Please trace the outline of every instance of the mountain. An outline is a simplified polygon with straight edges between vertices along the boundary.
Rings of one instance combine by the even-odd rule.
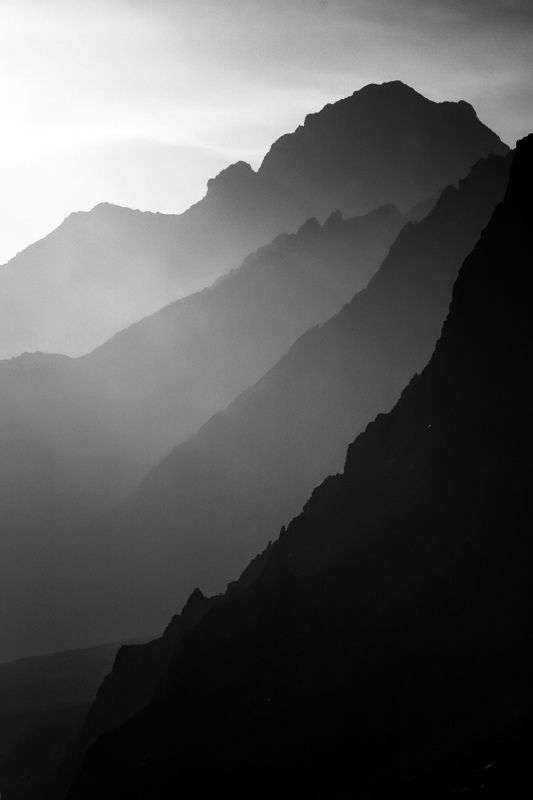
[[[102,492],[113,483],[115,495],[130,488],[178,441],[188,436],[211,415],[269,369],[303,331],[330,316],[366,284],[381,263],[404,221],[396,209],[387,205],[361,218],[344,219],[334,212],[323,225],[311,218],[294,234],[281,236],[246,258],[242,264],[208,288],[173,303],[128,328],[86,356],[73,360],[63,356],[31,354],[0,362],[2,381],[0,408],[9,442],[4,443],[3,468],[9,476],[13,474],[13,450],[19,442],[44,451],[55,471],[54,480],[62,489],[99,484]],[[17,451],[17,463],[27,486],[30,470]],[[37,453],[31,452],[32,463],[40,463]]]
[[[140,485],[123,524],[133,542],[140,542],[141,560],[157,579],[159,596],[183,600],[196,584],[209,592],[220,591],[229,577],[238,573],[250,557],[269,541],[282,524],[299,512],[312,490],[325,477],[342,469],[348,444],[378,413],[390,410],[415,372],[420,371],[430,358],[448,309],[453,285],[462,262],[474,245],[506,189],[509,160],[493,156],[478,163],[459,187],[446,189],[432,212],[422,222],[404,227],[376,275],[365,290],[359,293],[329,321],[306,332],[268,373],[209,421],[194,435],[176,447]]]
[[[111,670],[105,677],[78,733],[66,751],[66,756],[61,763],[49,764],[48,775],[43,779],[34,782],[36,796],[59,796],[64,794],[81,766],[84,753],[102,733],[110,731],[132,717],[147,705],[160,680],[164,664],[167,668],[175,659],[180,643],[214,605],[217,599],[205,597],[197,588],[190,596],[181,613],[174,615],[162,635],[148,643],[122,645]],[[33,791],[23,795],[24,800],[32,800]]]
[[[480,123],[473,108],[466,101],[433,103],[399,80],[382,84],[369,84],[345,99],[326,106],[318,113],[308,115],[303,126],[277,140],[265,157],[258,171],[260,177],[285,189],[319,217],[329,212],[332,201],[346,213],[359,214],[385,202],[393,202],[403,213],[424,199],[436,195],[445,186],[466,175],[476,160],[490,153],[503,155],[506,151],[490,130]]]
[[[304,125],[275,142],[257,172],[240,160],[209,181],[205,198],[180,215],[156,214],[101,203],[89,212],[75,212],[47,237],[25,249],[0,269],[0,358],[36,350],[77,355],[90,351],[116,332],[173,300],[202,288],[281,232],[293,231],[312,215],[323,221],[337,207],[348,216],[360,215],[391,201],[404,211],[464,176],[479,158],[490,153],[503,154],[507,148],[479,119],[467,103],[433,103],[400,82],[369,86],[305,119]]]
[[[368,286],[327,323],[306,333],[276,366],[185,443],[177,447],[143,483],[123,524],[131,542],[145,543],[140,560],[157,590],[147,602],[152,605],[165,588],[175,604],[196,583],[209,590],[221,588],[227,575],[236,574],[247,556],[263,546],[282,524],[299,512],[315,485],[330,472],[341,471],[349,442],[380,411],[390,409],[413,374],[427,364],[448,310],[453,284],[463,260],[476,242],[506,188],[510,158],[489,157],[478,164],[457,188],[446,189],[428,219],[403,229],[385,261]],[[191,626],[190,601],[161,638],[148,647],[123,649],[112,676],[103,684],[78,750],[82,750],[101,733],[123,722],[144,705],[173,656],[184,627]],[[193,608],[209,609],[209,603],[196,589]]]
[[[92,595],[98,594],[97,607],[103,602],[103,590],[94,572],[106,571],[105,584],[118,585],[112,569],[123,571],[127,556],[99,564],[110,546],[102,532],[102,512],[120,500],[167,452],[271,367],[302,332],[336,312],[375,272],[404,222],[399,213],[388,205],[361,218],[344,219],[336,212],[322,225],[310,219],[295,234],[279,236],[211,287],[172,304],[127,329],[91,353],[78,359],[32,353],[0,363],[0,524],[4,533],[0,545],[0,574],[5,600],[0,609],[1,630],[0,657],[12,658],[45,650],[59,650],[136,634],[113,628],[79,639],[84,622],[72,623],[72,610],[83,606],[85,623],[96,613]],[[36,623],[33,605],[37,597],[48,624]],[[132,550],[127,533],[120,547]],[[113,618],[104,607],[105,625]]]
[[[293,797],[403,796],[397,783],[428,772],[436,781],[449,766],[510,743],[517,725],[530,726],[533,700],[531,629],[533,602],[530,575],[532,548],[530,532],[532,426],[528,406],[532,349],[530,317],[531,187],[533,176],[533,138],[518,142],[506,197],[462,267],[454,287],[451,308],[430,363],[410,383],[391,412],[380,415],[349,448],[343,474],[328,478],[314,493],[302,512],[256,562],[253,574],[230,586],[187,634],[147,708],[127,724],[101,738],[89,752],[69,798],[166,797],[178,793],[206,797],[230,791],[233,797]],[[523,796],[529,781],[527,761],[516,775],[508,771],[508,796]],[[419,796],[457,796],[462,784],[445,794],[426,788]]]
[[[10,798],[17,796],[33,782],[39,780],[61,762],[67,744],[78,736],[88,710],[105,675],[110,671],[121,642],[76,651],[64,652],[20,660],[0,665],[0,785],[3,796]]]
[[[0,356],[7,357],[30,351],[60,352],[76,356],[90,351],[117,332],[177,298],[199,290],[242,261],[244,257],[282,232],[296,227],[305,220],[277,191],[258,179],[249,165],[238,161],[209,181],[206,195],[202,200],[180,215],[143,212],[102,202],[88,212],[74,212],[50,234],[21,252],[0,268]]]

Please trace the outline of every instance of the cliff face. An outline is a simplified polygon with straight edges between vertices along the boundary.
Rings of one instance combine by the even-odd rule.
[[[506,197],[459,273],[448,318],[430,363],[409,385],[390,414],[380,415],[349,448],[344,474],[328,479],[317,489],[303,511],[264,554],[256,570],[230,589],[181,642],[179,657],[147,710],[130,724],[101,739],[90,752],[69,797],[150,797],[193,792],[199,797],[230,789],[234,796],[336,796],[355,791],[376,794],[385,784],[465,746],[470,750],[492,734],[499,734],[531,710],[532,627],[533,595],[531,587],[531,418],[525,400],[529,391],[532,345],[529,311],[531,288],[531,206],[529,199],[533,174],[533,136],[518,144]]]

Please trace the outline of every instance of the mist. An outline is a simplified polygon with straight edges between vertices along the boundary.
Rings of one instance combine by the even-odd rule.
[[[434,100],[465,99],[474,105],[481,117],[511,145],[532,125],[530,25],[532,9],[527,1],[479,0],[473,3],[409,0],[400,4],[392,0],[262,3],[250,0],[217,3],[105,0],[93,2],[54,0],[44,6],[35,0],[4,0],[0,34],[0,105],[4,110],[0,136],[0,208],[4,222],[0,261],[5,261],[59,224],[71,211],[86,210],[103,201],[145,210],[180,213],[203,194],[207,178],[240,157],[257,167],[272,141],[298,124],[304,116],[372,81],[403,79]]]
[[[530,422],[524,405],[531,361],[529,243],[533,138],[519,138],[533,127],[533,7],[528,0],[232,0],[93,0],[3,0],[0,18],[0,714],[0,795],[3,800],[71,800],[167,797],[181,791],[202,798],[230,787],[236,798],[309,796],[442,797],[504,785],[509,796],[531,753],[531,614],[529,518]]]

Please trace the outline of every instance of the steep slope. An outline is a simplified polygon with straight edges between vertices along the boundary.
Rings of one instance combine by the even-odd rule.
[[[39,778],[59,763],[69,742],[79,734],[84,718],[100,684],[113,665],[113,661],[121,642],[77,651],[56,653],[0,665],[0,789],[6,798],[18,796],[30,782]]]
[[[307,333],[265,377],[215,417],[187,442],[177,447],[141,488],[126,527],[153,552],[144,552],[143,563],[152,567],[159,594],[164,584],[178,601],[194,580],[210,588],[236,572],[247,554],[262,546],[281,524],[299,511],[314,486],[331,471],[341,470],[349,441],[378,411],[390,408],[413,373],[427,363],[448,307],[453,283],[464,255],[470,251],[500,198],[504,196],[510,159],[491,158],[479,163],[458,188],[445,191],[430,219],[403,231],[370,286],[326,324]],[[104,684],[83,741],[84,746],[96,735],[131,716],[132,704],[121,699],[125,694],[142,706],[173,654],[177,643],[172,625],[154,647],[128,649],[118,663],[114,681]],[[256,561],[245,579],[259,567]]]
[[[187,437],[205,420],[268,370],[302,332],[336,312],[353,294],[363,288],[381,263],[404,221],[394,207],[386,206],[364,217],[345,220],[336,212],[322,226],[312,218],[293,235],[282,235],[247,258],[242,265],[205,290],[179,300],[121,332],[87,356],[74,360],[58,356],[30,354],[0,363],[2,381],[0,412],[13,447],[25,440],[36,446],[40,439],[53,455],[58,486],[107,485],[112,480],[118,491],[130,488],[166,453],[173,443]],[[12,453],[6,443],[3,452],[12,454],[10,460],[2,458],[2,466],[10,476],[13,465]],[[81,451],[84,455],[84,464],[77,463]],[[21,478],[30,471],[23,465]]]
[[[161,636],[146,644],[126,645],[120,648],[112,669],[102,682],[83,726],[68,748],[66,757],[55,775],[54,770],[59,764],[51,764],[46,781],[36,781],[36,795],[41,797],[44,792],[44,783],[48,784],[46,796],[63,795],[82,765],[82,759],[85,752],[101,734],[110,731],[132,717],[147,705],[157,687],[163,673],[177,658],[181,641],[222,598],[205,598],[197,588],[190,596],[181,613],[175,614]]]
[[[327,479],[315,492],[303,512],[264,554],[257,578],[233,587],[181,642],[179,656],[147,710],[129,724],[102,738],[89,754],[69,797],[161,797],[179,793],[205,797],[228,790],[240,797],[294,796],[295,791],[310,797],[378,796],[387,782],[408,776],[434,761],[451,760],[450,753],[471,752],[488,737],[501,737],[509,726],[532,712],[531,543],[531,418],[524,401],[529,391],[532,347],[529,319],[533,142],[533,135],[518,144],[506,197],[459,273],[449,314],[430,364],[412,381],[391,413],[379,416],[349,448],[344,474]]]
[[[317,216],[322,220],[336,208],[353,217],[391,201],[406,209],[461,178],[479,158],[490,153],[504,154],[506,146],[476,118],[474,110],[465,103],[433,103],[400,83],[369,86],[307,118],[303,125],[274,144],[257,173],[243,161],[233,164],[208,183],[207,195],[180,216],[146,213],[102,203],[89,212],[74,213],[51,234],[23,251],[0,269],[0,358],[35,350],[79,355],[92,349],[114,333],[174,299],[202,288],[282,231],[293,231],[309,217]]]
[[[177,442],[187,437],[212,414],[267,371],[305,329],[335,313],[375,272],[404,221],[394,208],[387,206],[361,218],[345,219],[335,213],[321,226],[316,220],[307,222],[296,234],[284,235],[246,259],[242,265],[210,288],[174,303],[123,332],[92,353],[75,360],[59,356],[27,355],[0,363],[0,524],[4,533],[0,543],[0,579],[5,600],[0,609],[1,636],[0,657],[11,658],[45,650],[78,647],[85,643],[119,638],[136,632],[94,628],[86,639],[68,638],[68,630],[80,632],[85,624],[79,616],[73,623],[73,609],[83,606],[90,618],[93,594],[101,595],[102,588],[95,574],[107,570],[106,584],[115,585],[127,557],[99,566],[103,553],[108,550],[99,514],[134,486]],[[37,597],[47,625],[37,624],[33,607]],[[128,532],[120,546],[130,549]]]
[[[182,601],[197,584],[209,591],[220,591],[229,576],[238,574],[248,559],[272,537],[282,524],[299,512],[313,488],[329,474],[341,471],[348,443],[380,412],[390,410],[410,378],[427,364],[447,312],[453,284],[461,264],[472,248],[506,189],[509,159],[492,157],[479,163],[457,189],[447,189],[430,215],[421,223],[405,226],[371,283],[327,323],[304,334],[283,359],[256,384],[207,422],[194,436],[176,447],[139,488],[126,526],[135,541],[147,543],[142,562],[151,565],[162,597],[165,589]]]

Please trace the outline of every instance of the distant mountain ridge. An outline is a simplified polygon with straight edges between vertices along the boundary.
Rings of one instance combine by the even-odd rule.
[[[126,569],[109,556],[109,566],[101,565],[101,551],[110,549],[99,531],[104,528],[102,513],[121,500],[168,451],[270,368],[304,330],[334,314],[354,293],[364,287],[381,262],[404,221],[397,210],[389,205],[360,218],[346,219],[335,213],[322,225],[311,219],[294,234],[281,236],[246,259],[243,264],[209,288],[174,303],[128,328],[93,352],[78,359],[50,355],[28,354],[0,363],[0,526],[4,532],[0,542],[0,577],[6,601],[0,609],[0,654],[6,658],[41,650],[77,647],[90,641],[115,640],[114,630],[91,629],[90,616],[102,621],[91,602],[96,575],[107,569],[106,587],[113,587],[113,570]],[[31,598],[36,596],[50,618],[47,628],[36,624]],[[71,624],[73,607],[85,610],[85,623]],[[70,638],[89,624],[85,639]],[[9,609],[18,606],[24,625]],[[72,576],[80,572],[76,586],[72,586]]]
[[[241,264],[210,287],[173,303],[118,333],[99,348],[76,360],[53,354],[26,354],[0,363],[3,386],[0,392],[0,418],[11,415],[10,438],[26,432],[43,436],[55,455],[59,480],[62,449],[68,452],[67,421],[79,438],[70,457],[75,459],[79,448],[85,449],[85,460],[90,460],[88,437],[103,437],[107,458],[114,459],[115,485],[121,480],[117,471],[121,462],[124,475],[120,492],[131,488],[175,443],[185,438],[206,419],[264,373],[307,328],[326,319],[365,286],[381,262],[404,221],[398,211],[389,205],[360,218],[344,219],[336,212],[322,225],[310,218],[295,234],[281,236],[249,256]],[[95,468],[102,476],[103,455]],[[74,463],[68,470],[76,482]],[[87,470],[85,480],[94,481]]]
[[[211,419],[187,441],[178,444],[138,488],[124,523],[134,542],[151,542],[142,559],[159,577],[158,592],[178,593],[181,601],[196,584],[208,592],[218,591],[278,529],[301,509],[313,487],[329,475],[342,470],[347,444],[379,413],[390,410],[413,375],[427,364],[445,318],[459,267],[476,242],[506,190],[510,158],[491,157],[478,163],[458,188],[448,188],[424,221],[404,227],[370,284],[324,324],[305,333],[267,374]]]
[[[150,575],[158,589],[146,595],[146,604],[154,603],[156,594],[174,596],[178,605],[192,584],[199,584],[205,592],[223,588],[224,579],[236,573],[250,553],[258,552],[286,521],[298,514],[314,488],[330,472],[342,471],[348,444],[379,412],[391,409],[411,376],[427,364],[446,316],[453,285],[463,258],[469,253],[505,192],[511,158],[490,157],[477,165],[459,187],[446,190],[424,222],[405,228],[369,286],[324,325],[307,332],[273,369],[186,442],[174,449],[139,489],[124,524],[125,536],[140,543],[145,582]],[[124,723],[149,702],[171,674],[184,635],[223,597],[207,598],[196,588],[180,615],[176,615],[162,636],[147,646],[123,648],[112,673],[102,686],[81,737],[61,777],[66,782],[78,766],[82,752],[100,735]],[[234,588],[252,585],[270,557],[269,547],[246,568]],[[142,571],[136,592],[142,590]],[[142,619],[143,608],[134,611]]]
[[[442,775],[460,759],[495,746],[519,723],[530,729],[533,712],[531,626],[533,595],[531,587],[531,418],[523,399],[529,394],[532,342],[529,320],[533,138],[518,143],[506,196],[458,275],[449,314],[431,361],[410,383],[391,413],[380,415],[349,448],[344,474],[329,478],[315,491],[303,511],[242,576],[179,643],[148,708],[127,724],[101,738],[86,756],[82,771],[68,796],[73,799],[168,796],[177,791],[205,798],[230,789],[233,797],[349,796],[402,797],[400,783],[426,774],[420,797],[451,797],[472,788],[462,783],[446,788]],[[479,772],[490,770],[473,787],[473,795],[494,784],[495,796],[522,796],[530,782],[529,762],[519,763],[498,783],[498,765],[480,761]]]
[[[249,187],[248,196],[243,195],[237,164],[210,181],[206,196],[181,215],[142,212],[102,202],[88,212],[75,212],[50,234],[24,250],[0,268],[0,343],[0,356],[6,357],[33,350],[61,352],[76,356],[88,352],[118,331],[177,298],[199,290],[279,233],[297,227],[296,217],[284,201],[262,186]]]
[[[22,251],[0,269],[0,358],[35,350],[81,355],[102,343],[108,337],[174,299],[200,289],[281,232],[292,232],[311,215],[322,221],[337,207],[347,216],[360,215],[391,201],[404,211],[463,177],[478,159],[490,153],[503,154],[507,148],[478,118],[467,103],[434,103],[398,81],[379,85],[370,85],[306,118],[303,126],[275,141],[257,172],[240,160],[209,181],[206,196],[183,214],[174,215],[140,212],[102,202],[89,212],[74,212],[53,233]]]

